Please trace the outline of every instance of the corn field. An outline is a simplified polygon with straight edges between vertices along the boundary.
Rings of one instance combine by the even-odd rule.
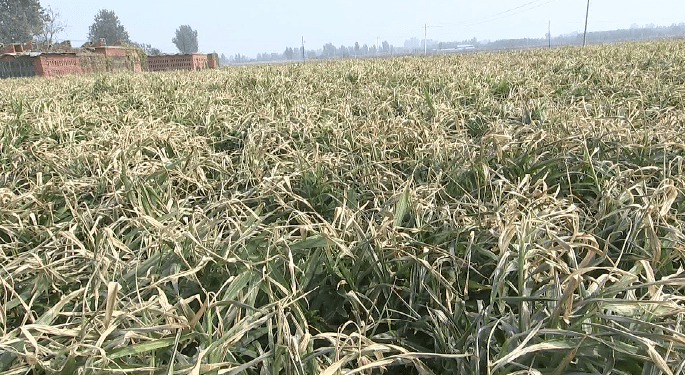
[[[245,66],[195,72],[93,74],[60,78],[19,78],[0,81],[0,366],[2,374],[201,374],[685,374],[685,40],[513,52],[335,61],[275,66]]]

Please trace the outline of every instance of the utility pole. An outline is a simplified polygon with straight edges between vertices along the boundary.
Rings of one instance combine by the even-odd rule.
[[[549,20],[548,27],[548,37],[549,47],[551,50],[551,20]]]
[[[427,55],[427,24],[425,24],[424,27],[424,55]]]
[[[429,26],[426,24],[424,24],[424,55],[427,55],[427,28],[430,27],[434,28],[437,27],[442,27],[440,26]]]
[[[587,3],[586,17],[585,24],[584,38],[583,42],[583,46],[585,46],[587,41],[587,29],[589,13],[590,0],[588,0]]]

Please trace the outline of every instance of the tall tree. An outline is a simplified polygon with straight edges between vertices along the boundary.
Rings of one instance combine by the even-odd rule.
[[[42,43],[48,44],[52,44],[56,41],[55,37],[66,29],[66,24],[63,20],[59,11],[57,11],[48,6],[44,11],[43,21],[43,25],[41,31],[38,36],[38,41]]]
[[[44,11],[38,0],[0,0],[0,43],[17,43],[28,42],[32,40],[34,36],[38,35],[41,31],[43,24]]]
[[[290,47],[286,47],[286,48],[283,54],[286,60],[292,60],[295,54],[295,53],[294,49]]]
[[[112,45],[118,41],[130,42],[128,33],[120,22],[114,11],[112,11],[101,9],[95,17],[94,22],[89,28],[88,41],[95,42],[103,38],[106,40],[107,45]]]
[[[192,29],[189,25],[181,25],[176,31],[176,36],[172,40],[180,52],[184,54],[190,53],[194,53],[198,52],[198,42],[197,31]]]
[[[332,43],[328,43],[323,46],[323,50],[322,52],[323,56],[327,57],[331,57],[335,56],[336,52],[336,48]]]

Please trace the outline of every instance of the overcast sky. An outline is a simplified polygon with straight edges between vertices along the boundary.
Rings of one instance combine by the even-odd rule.
[[[57,9],[68,24],[67,31],[58,37],[63,40],[71,40],[75,47],[86,41],[90,25],[99,9],[114,10],[134,42],[149,43],[167,53],[177,53],[172,41],[177,27],[186,23],[198,32],[200,52],[215,52],[231,55],[238,53],[252,57],[261,52],[282,52],[286,46],[299,47],[304,36],[306,49],[316,49],[329,42],[337,46],[356,43],[374,45],[378,39],[402,47],[404,40],[414,37],[423,38],[425,23],[429,26],[427,30],[428,38],[441,41],[459,41],[472,38],[496,40],[505,38],[544,37],[550,20],[553,36],[583,30],[587,0],[395,0],[391,1],[357,0],[336,0],[326,1],[304,0],[281,1],[267,0],[238,1],[120,0],[41,0],[41,6]],[[590,0],[589,31],[595,31],[628,28],[633,24],[654,24],[662,26],[685,22],[685,0]]]

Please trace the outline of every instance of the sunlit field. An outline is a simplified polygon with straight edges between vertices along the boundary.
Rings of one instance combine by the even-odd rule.
[[[7,374],[573,374],[683,374],[685,355],[685,40],[527,51],[321,62],[272,66],[233,66],[216,70],[0,80],[0,372]]]

